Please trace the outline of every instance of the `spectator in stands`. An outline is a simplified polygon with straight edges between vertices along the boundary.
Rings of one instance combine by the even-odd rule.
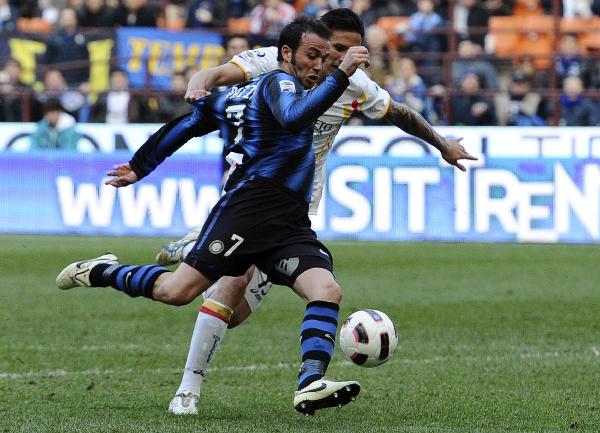
[[[103,27],[114,27],[117,21],[115,9],[107,5],[104,0],[85,0],[85,4],[80,7],[77,11],[78,22],[80,27],[88,28]]]
[[[484,42],[487,32],[489,17],[488,13],[483,7],[479,5],[477,0],[459,0],[454,9],[454,14],[453,27],[458,36],[459,40],[469,40],[481,46],[484,46]]]
[[[8,58],[5,62],[3,69],[0,72],[0,121],[7,122],[18,122],[23,121],[23,95],[24,91],[27,87],[21,80],[21,67],[19,62],[12,58]]]
[[[489,16],[507,16],[512,15],[516,0],[485,0],[483,4],[485,9],[488,11]]]
[[[77,118],[80,110],[86,102],[84,97],[80,91],[69,89],[61,72],[56,69],[49,69],[45,71],[43,80],[44,88],[42,92],[35,93],[32,108],[32,120],[37,121],[42,118],[44,106],[49,99],[57,99],[61,102],[63,109],[73,116]]]
[[[122,4],[117,9],[116,15],[118,20],[118,25],[129,27],[157,27],[158,10],[153,6],[148,4],[148,0],[123,0]]]
[[[461,94],[451,97],[451,112],[453,121],[453,125],[474,126],[488,126],[496,124],[496,118],[494,105],[488,97],[481,94],[481,89],[479,76],[474,71],[467,71],[462,78],[460,84]]]
[[[389,50],[388,44],[389,40],[388,36],[384,29],[374,23],[365,29],[365,46],[369,49],[370,61],[370,66],[366,72],[375,82],[383,83],[387,77],[391,72]]]
[[[375,10],[372,7],[372,0],[351,0],[351,4],[350,9],[358,15],[366,28],[375,23],[375,22],[378,17]]]
[[[38,18],[42,16],[42,11],[38,4],[38,0],[22,0],[17,3],[19,8],[18,11],[18,16],[25,18]]]
[[[563,83],[563,92],[560,97],[560,117],[559,126],[597,126],[600,122],[600,117],[594,104],[587,98],[583,96],[583,83],[580,77],[576,76],[568,76]]]
[[[221,63],[224,63],[232,59],[235,55],[239,54],[244,51],[250,49],[250,44],[248,38],[244,35],[238,34],[234,34],[227,37],[225,43],[225,55]]]
[[[172,75],[171,80],[170,93],[163,95],[157,96],[158,108],[158,120],[160,123],[160,119],[177,117],[188,113],[192,111],[194,107],[185,101],[184,96],[187,89],[187,81],[185,75],[182,73],[176,73]]]
[[[592,0],[562,0],[562,14],[565,18],[569,18],[580,17],[586,19],[592,18]]]
[[[45,56],[45,64],[61,68],[63,76],[68,85],[73,86],[77,86],[87,82],[89,79],[89,56],[87,46],[87,40],[85,36],[78,28],[77,16],[75,10],[70,8],[66,8],[61,11],[57,29],[48,41]]]
[[[63,111],[60,101],[53,99],[49,99],[45,105],[44,110],[44,117],[36,126],[36,128],[31,136],[31,143],[30,147],[32,150],[47,149],[55,149],[76,150],[78,141],[80,136],[75,127],[76,123],[75,118]]]
[[[0,31],[5,31],[3,30],[11,31],[16,28],[16,24],[18,17],[18,11],[15,6],[10,4],[8,0],[0,0]]]
[[[458,44],[458,59],[453,61],[451,70],[453,85],[458,87],[466,71],[474,71],[481,78],[481,87],[487,89],[497,89],[497,73],[496,69],[491,62],[483,58],[483,48],[479,45],[469,40],[464,40]]]
[[[597,89],[600,83],[599,70],[595,60],[584,57],[581,52],[578,39],[576,34],[564,34],[560,41],[558,54],[555,60],[555,69],[561,85],[565,78],[571,76],[577,76],[581,78],[584,84],[585,88],[589,88]]]
[[[291,22],[296,13],[294,7],[282,0],[261,0],[252,10],[250,16],[250,32],[255,35],[262,35],[268,41],[274,43],[277,41],[281,29],[290,22]]]
[[[406,105],[424,116],[426,105],[426,86],[421,77],[417,74],[417,70],[414,61],[408,58],[402,58],[395,62],[393,69],[396,74],[388,76],[385,82],[385,88],[390,94],[393,100]]]
[[[413,13],[410,17],[409,23],[405,33],[405,38],[408,43],[409,51],[427,53],[439,53],[444,51],[445,47],[442,34],[438,32],[440,28],[444,26],[444,21],[440,14],[435,11],[435,7],[436,3],[432,0],[417,0],[417,12]],[[427,60],[419,63],[419,66],[434,66],[439,64],[439,61]]]
[[[496,99],[496,110],[499,124],[511,126],[543,126],[547,124],[545,120],[549,115],[549,109],[547,103],[540,94],[532,91],[529,80],[523,71],[518,70],[513,73],[510,85],[509,91],[498,95]]]
[[[128,76],[124,70],[116,69],[111,72],[109,90],[99,95],[97,100],[92,106],[90,112],[90,121],[93,122],[116,124],[128,123],[131,118],[131,112],[133,108],[131,107],[132,99],[129,90]]]
[[[227,25],[228,11],[228,2],[224,0],[192,0],[187,17],[186,24],[187,28],[220,27],[224,27]]]
[[[318,18],[328,11],[332,9],[332,5],[331,5],[329,0],[310,0],[303,6],[302,13],[306,15]]]

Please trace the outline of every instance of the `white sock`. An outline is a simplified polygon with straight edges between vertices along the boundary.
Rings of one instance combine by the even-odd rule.
[[[179,394],[184,391],[190,391],[200,396],[200,393],[202,384],[215,353],[222,341],[227,330],[228,323],[234,311],[227,306],[214,300],[206,299],[200,309],[193,333],[186,363],[181,383],[176,393]]]

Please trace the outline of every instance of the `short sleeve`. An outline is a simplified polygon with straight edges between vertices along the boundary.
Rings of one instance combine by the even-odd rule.
[[[277,47],[266,47],[261,49],[247,50],[235,56],[229,61],[237,66],[243,71],[246,81],[253,79],[264,73],[270,72],[279,68],[279,64],[277,58]]]
[[[366,75],[363,71],[359,69],[355,73],[350,79],[351,83],[351,86],[355,86],[358,91],[362,93],[362,97],[363,103],[358,106],[359,111],[363,112],[368,117],[372,119],[379,119],[387,114],[391,101],[391,97],[389,93],[368,77]]]

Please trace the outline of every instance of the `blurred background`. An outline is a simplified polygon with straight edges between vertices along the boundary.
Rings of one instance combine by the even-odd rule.
[[[466,174],[455,172],[441,161],[436,150],[398,129],[355,113],[336,137],[329,164],[325,192],[315,227],[323,239],[558,241],[581,242],[597,241],[599,230],[598,168],[600,104],[600,0],[298,0],[290,3],[283,0],[0,0],[0,136],[1,198],[0,231],[10,233],[141,235],[177,235],[202,222],[218,197],[222,171],[220,156],[222,143],[217,134],[191,141],[170,162],[133,189],[117,191],[102,187],[103,174],[115,163],[124,162],[165,121],[192,110],[183,98],[188,80],[199,69],[223,63],[244,49],[274,44],[281,29],[297,12],[318,16],[331,8],[349,7],[363,18],[372,61],[367,73],[396,99],[420,113],[446,137],[464,137],[465,147],[479,158]]]

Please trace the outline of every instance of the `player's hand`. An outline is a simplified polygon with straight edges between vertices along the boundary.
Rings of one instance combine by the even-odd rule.
[[[469,154],[465,149],[459,142],[463,139],[461,138],[457,139],[450,139],[446,140],[447,147],[441,154],[444,160],[450,164],[458,168],[462,171],[466,171],[466,168],[461,164],[458,161],[462,159],[471,160],[477,160],[477,158]]]
[[[105,180],[105,184],[113,186],[117,188],[127,186],[136,182],[138,178],[134,171],[131,168],[129,162],[124,164],[120,164],[113,167],[113,170],[107,172],[107,176],[112,176],[113,178],[106,181]]]
[[[349,48],[344,57],[338,68],[342,70],[349,76],[353,75],[359,65],[364,64],[367,66],[369,65],[369,53],[367,48],[363,46],[354,46]]]
[[[201,71],[193,75],[189,80],[186,92],[184,96],[185,100],[190,103],[207,96],[212,93],[208,90],[213,87],[208,84],[207,79],[206,72]]]
[[[186,101],[186,102],[191,103],[204,97],[211,95],[211,92],[207,90],[203,89],[195,90],[191,90],[188,85],[188,88],[184,97]]]

